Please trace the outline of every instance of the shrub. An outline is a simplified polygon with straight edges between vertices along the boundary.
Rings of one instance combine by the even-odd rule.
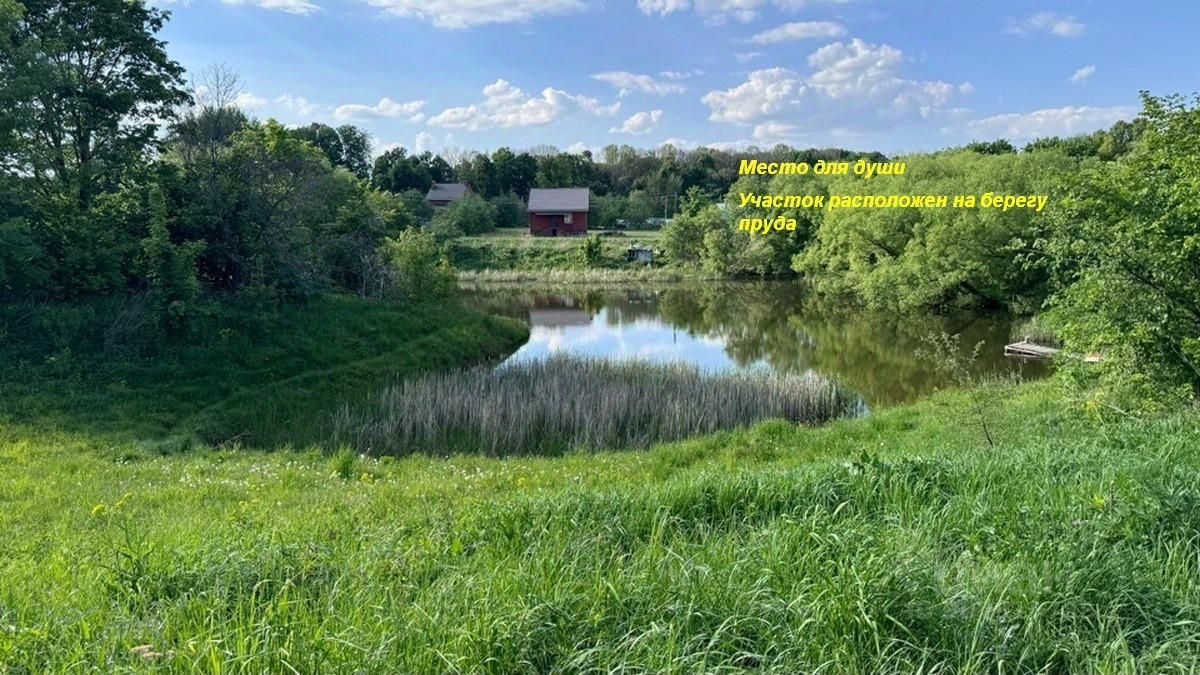
[[[432,222],[434,227],[443,230],[454,228],[466,234],[477,234],[491,231],[495,229],[496,221],[496,214],[493,206],[481,198],[474,196],[469,196],[452,203],[436,212],[433,217]]]
[[[526,204],[517,196],[510,193],[491,200],[491,204],[495,215],[495,228],[518,228],[527,225]]]
[[[434,299],[446,297],[453,291],[455,282],[453,272],[443,260],[436,240],[430,233],[414,230],[405,230],[397,238],[387,240],[385,254],[392,265],[395,273],[398,290],[407,297],[417,299]]]

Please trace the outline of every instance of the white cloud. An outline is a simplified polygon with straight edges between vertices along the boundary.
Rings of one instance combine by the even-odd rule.
[[[1010,33],[1024,36],[1036,33],[1043,33],[1055,35],[1061,37],[1077,37],[1085,31],[1086,26],[1073,16],[1059,14],[1055,12],[1039,12],[1020,20],[1010,21],[1006,31]]]
[[[773,115],[800,104],[800,97],[804,89],[804,83],[796,72],[782,68],[753,71],[743,84],[728,90],[708,92],[701,100],[712,109],[710,120],[739,123],[748,123],[761,118]]]
[[[663,110],[654,110],[647,112],[638,112],[626,119],[620,127],[614,127],[610,129],[610,133],[625,133],[635,135],[640,135],[648,133],[654,130],[662,119],[663,114]]]
[[[756,125],[752,135],[756,141],[770,143],[776,143],[783,142],[794,139],[798,136],[798,127],[794,125],[781,122],[772,121]]]
[[[685,139],[675,137],[671,137],[664,140],[658,147],[661,147],[669,145],[677,149],[684,150],[692,149],[698,146],[696,142]]]
[[[415,144],[415,151],[418,153],[422,153],[428,151],[432,151],[435,139],[433,135],[427,132],[422,131],[416,135]]]
[[[293,96],[288,94],[284,94],[274,99],[273,103],[287,111],[297,116],[304,117],[311,117],[321,114],[323,107],[308,100],[302,96]]]
[[[565,13],[585,8],[584,0],[365,0],[369,4],[393,15],[427,21],[440,28],[460,29],[483,24],[521,22],[539,16]]]
[[[813,21],[809,22],[794,22],[785,24],[776,28],[758,33],[751,38],[751,42],[765,45],[794,40],[798,40],[822,37],[836,37],[846,34],[846,29],[841,24],[827,21]]]
[[[764,52],[756,52],[739,52],[734,55],[735,59],[740,63],[746,63],[764,55]]]
[[[686,91],[686,86],[677,82],[666,82],[658,80],[651,76],[622,71],[610,71],[594,74],[592,78],[607,83],[619,90],[618,95],[622,97],[634,91],[659,95],[678,94]]]
[[[1070,83],[1082,83],[1088,80],[1096,71],[1096,65],[1088,65],[1077,69],[1069,79]]]
[[[282,11],[287,13],[301,15],[307,15],[322,10],[320,6],[306,0],[222,0],[223,4],[234,5],[242,5],[247,4],[265,9]]]
[[[677,12],[693,10],[710,23],[719,23],[731,19],[747,23],[757,18],[762,10],[768,7],[773,7],[786,11],[796,11],[816,5],[843,4],[854,0],[638,0],[638,7],[644,14],[663,16]]]
[[[419,121],[424,118],[421,111],[425,104],[423,100],[399,103],[385,96],[376,105],[349,104],[338,106],[334,111],[334,117],[342,121],[359,121],[377,119],[389,119],[404,118],[410,121]]]
[[[825,127],[850,121],[864,127],[877,128],[913,120],[944,116],[952,111],[948,106],[955,96],[972,90],[969,82],[956,86],[943,81],[906,79],[899,74],[904,58],[901,51],[888,45],[874,45],[855,39],[848,43],[837,42],[814,51],[807,59],[812,72],[806,75],[783,67],[753,71],[743,83],[730,89],[709,92],[701,100],[711,108],[710,120],[743,124],[755,124],[770,120],[803,128]]]
[[[660,77],[670,80],[676,80],[676,81],[689,79],[696,76],[703,75],[705,71],[697,69],[695,70],[685,72],[675,71],[663,71],[659,73]]]
[[[267,99],[248,92],[241,92],[235,96],[233,102],[236,107],[244,111],[251,111],[263,108],[268,104]]]
[[[1069,136],[1111,126],[1118,120],[1134,118],[1139,110],[1132,106],[1099,107],[1079,106],[1068,106],[1054,109],[1045,109],[1024,113],[1007,113],[970,121],[959,129],[947,130],[951,132],[964,133],[974,138],[994,138],[1003,137],[1012,140],[1021,140],[1049,136]]]
[[[481,103],[449,108],[429,119],[428,123],[433,126],[474,131],[486,129],[545,125],[553,122],[565,114],[577,111],[599,116],[615,115],[620,107],[620,102],[605,107],[596,99],[580,95],[575,95],[549,87],[543,90],[540,96],[528,96],[521,90],[502,78],[483,88],[484,99]]]
[[[582,142],[577,142],[566,148],[566,152],[572,154],[582,154],[585,152],[591,152],[593,155],[598,154],[597,149]]]

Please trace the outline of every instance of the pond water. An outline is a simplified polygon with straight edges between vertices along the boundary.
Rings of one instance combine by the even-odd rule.
[[[972,369],[980,376],[1016,374],[1029,380],[1047,374],[1046,363],[1016,361],[1002,355],[1014,320],[1007,316],[970,313],[904,315],[844,310],[819,301],[798,282],[730,282],[597,288],[501,286],[466,291],[469,304],[484,311],[525,320],[531,327],[530,340],[504,363],[541,358],[558,353],[597,358],[688,362],[713,373],[733,369],[766,369],[789,372],[813,371],[836,379],[860,393],[870,407],[909,401],[953,384],[951,378],[936,371],[930,361],[917,355],[930,333],[960,334],[962,350],[968,353],[981,344]]]

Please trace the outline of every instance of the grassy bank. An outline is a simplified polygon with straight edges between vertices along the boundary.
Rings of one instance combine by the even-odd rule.
[[[74,306],[4,307],[0,323],[11,327],[6,340],[0,342],[1,425],[77,433],[87,438],[142,439],[151,444],[184,446],[198,441],[272,447],[285,443],[305,444],[325,438],[337,406],[388,384],[400,376],[479,361],[509,353],[527,338],[527,328],[518,322],[468,311],[454,303],[397,304],[365,301],[346,296],[327,296],[306,302],[279,307],[225,306],[191,337],[163,350],[153,344],[134,348],[125,340],[105,339],[131,310],[123,301]],[[39,328],[37,316],[45,317],[46,331]]]
[[[1062,403],[1053,382],[986,390],[996,449],[989,449],[973,422],[967,397],[956,393],[811,430],[777,421],[635,453],[499,460],[482,458],[375,460],[292,451],[262,453],[214,449],[114,461],[113,449],[82,434],[5,425],[0,433],[0,491],[0,662],[11,671],[118,671],[151,666],[177,672],[536,672],[585,670],[835,672],[1192,672],[1200,667],[1200,430],[1193,412],[1149,422],[1096,426]]]

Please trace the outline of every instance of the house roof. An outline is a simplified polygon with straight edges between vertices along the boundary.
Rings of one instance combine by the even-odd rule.
[[[426,201],[451,201],[463,198],[467,193],[469,189],[467,185],[463,183],[434,183],[426,196]]]
[[[590,190],[586,188],[558,188],[554,189],[531,189],[527,206],[529,212],[573,212],[588,211],[590,204]]]

